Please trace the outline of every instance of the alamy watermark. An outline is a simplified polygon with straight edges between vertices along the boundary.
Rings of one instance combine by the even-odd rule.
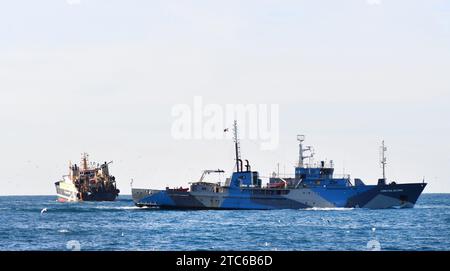
[[[376,232],[376,228],[374,227],[372,227],[371,231],[372,239],[368,241],[366,245],[366,249],[369,251],[380,251],[381,249],[381,243],[377,240],[375,230]]]
[[[260,141],[260,148],[263,150],[273,150],[277,148],[279,144],[279,104],[227,104],[223,105],[211,103],[204,103],[202,96],[195,96],[192,105],[184,104],[177,104],[172,107],[172,117],[175,118],[172,124],[171,134],[173,138],[178,140],[185,139],[204,139],[209,140],[214,139],[218,140],[225,139],[232,139],[233,136],[232,127],[234,120],[238,120],[239,134],[240,138]]]
[[[79,241],[75,240],[71,240],[67,242],[66,245],[67,250],[76,251],[80,251],[81,249],[81,245]]]

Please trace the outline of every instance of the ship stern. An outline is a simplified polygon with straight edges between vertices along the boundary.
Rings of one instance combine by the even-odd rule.
[[[79,201],[78,196],[77,198],[78,191],[75,186],[71,183],[70,183],[63,181],[57,181],[59,182],[55,182],[55,185],[57,197],[57,201],[62,202],[75,202]]]

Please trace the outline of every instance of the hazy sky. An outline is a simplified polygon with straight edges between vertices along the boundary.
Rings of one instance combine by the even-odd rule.
[[[199,178],[203,169],[222,168],[229,174],[233,168],[233,143],[228,140],[175,140],[171,135],[172,117],[171,110],[175,104],[193,104],[194,96],[201,96],[206,104],[280,104],[280,145],[276,150],[261,151],[256,140],[242,140],[242,155],[264,176],[275,170],[278,161],[282,172],[293,173],[298,151],[296,137],[298,133],[307,134],[307,143],[315,146],[318,158],[334,159],[337,174],[344,171],[373,185],[380,174],[378,147],[383,138],[389,147],[387,177],[398,182],[422,181],[423,177],[430,183],[425,192],[450,192],[450,1],[425,0],[273,1],[144,1],[68,0],[12,1],[0,0],[0,194],[54,194],[54,182],[66,173],[69,160],[77,163],[83,151],[99,162],[113,160],[111,168],[123,193],[130,194],[130,179],[134,178],[134,186],[149,187],[181,186]]]

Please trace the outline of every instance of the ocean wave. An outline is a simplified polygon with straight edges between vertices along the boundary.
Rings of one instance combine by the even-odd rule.
[[[316,211],[350,211],[355,209],[355,208],[337,207],[314,207],[310,208],[302,209],[299,210]]]
[[[450,209],[450,205],[417,205],[417,203],[414,207],[414,208],[421,209]]]
[[[137,210],[142,208],[135,206],[119,206],[115,207],[107,206],[98,206],[93,208],[96,208],[94,209],[111,210]]]

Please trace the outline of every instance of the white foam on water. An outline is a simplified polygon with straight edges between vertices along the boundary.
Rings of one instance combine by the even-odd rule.
[[[414,207],[414,208],[419,209],[449,209],[450,207],[450,205],[417,205],[417,203]]]
[[[366,246],[367,250],[370,251],[380,251],[381,249],[381,245],[379,241],[375,239],[368,241],[367,245]]]
[[[61,229],[57,231],[60,233],[67,233],[70,231],[66,229]]]
[[[140,207],[134,206],[121,206],[117,207],[105,206],[98,206],[94,208],[99,209],[116,210],[128,210],[141,209]]]
[[[350,211],[355,209],[355,208],[337,207],[311,207],[313,208],[300,209],[300,210],[317,211]]]
[[[80,242],[79,242],[76,240],[71,240],[66,243],[66,248],[69,250],[75,251],[79,251],[81,250],[81,246]]]

